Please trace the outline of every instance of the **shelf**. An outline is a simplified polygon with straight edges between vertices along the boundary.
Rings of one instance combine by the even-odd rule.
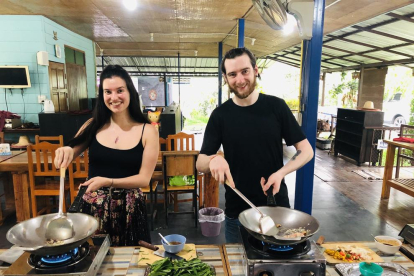
[[[340,128],[337,127],[336,131],[341,130],[339,131],[345,132],[350,134],[355,135],[362,137],[363,136],[362,133],[357,133],[347,130]]]
[[[359,150],[361,149],[361,145],[357,145],[352,143],[348,141],[346,141],[339,139],[336,137],[335,140],[336,143],[338,141],[354,147],[358,149]]]
[[[337,118],[337,120],[351,123],[354,123],[362,126],[363,124],[363,122],[358,121],[349,119]]]

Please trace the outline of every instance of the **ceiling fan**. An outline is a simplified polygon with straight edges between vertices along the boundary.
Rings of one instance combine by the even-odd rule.
[[[273,29],[278,30],[282,30],[287,22],[287,13],[292,14],[297,21],[297,25],[299,30],[299,34],[301,39],[308,40],[312,38],[313,17],[314,7],[314,0],[287,0],[284,4],[279,0],[252,0],[253,4],[257,10],[264,21]]]
[[[259,13],[262,18],[272,29],[279,30],[283,29],[283,27],[287,22],[287,17],[286,10],[282,4],[280,0],[252,0],[253,4]]]

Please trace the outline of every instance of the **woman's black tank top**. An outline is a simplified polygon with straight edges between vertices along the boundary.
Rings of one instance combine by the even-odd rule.
[[[138,174],[140,170],[142,162],[144,147],[143,148],[142,138],[145,127],[144,123],[140,141],[134,148],[125,150],[114,149],[105,146],[99,143],[96,138],[96,134],[89,147],[89,173],[88,178],[90,179],[97,176],[112,178],[123,178]]]

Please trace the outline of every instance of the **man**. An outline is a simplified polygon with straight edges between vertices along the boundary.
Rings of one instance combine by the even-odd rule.
[[[289,108],[282,99],[272,96],[260,94],[256,88],[256,79],[259,75],[254,55],[247,48],[235,48],[225,54],[221,66],[223,77],[234,97],[230,99],[213,111],[206,128],[202,148],[197,163],[197,169],[205,173],[210,172],[219,183],[224,183],[227,178],[229,186],[238,188],[256,206],[265,206],[267,202],[266,194],[269,192],[275,194],[277,206],[290,207],[287,189],[284,179],[285,175],[300,168],[313,158],[313,150]],[[225,211],[226,215],[226,242],[235,243],[239,241],[239,227],[238,215],[243,211],[250,208],[231,188],[226,185],[226,207]],[[283,151],[282,138],[288,146],[292,145],[296,148],[297,152],[287,164],[283,165]],[[222,144],[225,155],[216,154]]]

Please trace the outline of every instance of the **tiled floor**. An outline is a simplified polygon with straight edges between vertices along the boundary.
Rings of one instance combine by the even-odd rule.
[[[314,180],[313,207],[312,214],[320,222],[320,227],[319,232],[312,238],[316,240],[320,235],[324,235],[327,241],[369,241],[373,239],[371,235],[377,235],[382,234],[386,235],[397,236],[400,229],[393,228],[381,215],[381,210],[369,208],[345,195],[346,191],[339,189],[337,184],[332,186],[315,175]],[[225,243],[224,232],[224,223],[222,223],[220,235],[216,237],[203,237],[200,225],[195,229],[192,215],[182,215],[170,216],[169,221],[169,227],[165,228],[164,212],[162,211],[163,207],[160,203],[158,216],[155,222],[155,229],[151,233],[153,243],[158,244],[160,243],[159,233],[166,235],[174,233],[178,233],[186,236],[189,243],[204,244],[220,244]],[[329,156],[326,151],[317,150],[317,166],[330,165],[329,162],[337,162],[336,166],[336,170],[340,170],[344,166],[355,166],[341,158]],[[15,224],[15,218],[10,216],[0,228],[0,248],[8,248],[12,245],[5,238],[7,230]],[[295,173],[292,173],[285,178],[289,188],[289,193],[291,204],[293,207],[294,196]],[[219,208],[224,209],[224,187],[220,187],[220,197]],[[285,151],[286,162],[294,153],[294,148],[288,148]],[[371,205],[379,204],[380,200],[377,195],[373,196]],[[190,203],[180,203],[180,208],[186,209],[190,208]],[[347,183],[350,185],[358,185],[354,180],[353,184]],[[363,178],[361,178],[361,183],[365,183]],[[411,221],[414,222],[414,216]]]

